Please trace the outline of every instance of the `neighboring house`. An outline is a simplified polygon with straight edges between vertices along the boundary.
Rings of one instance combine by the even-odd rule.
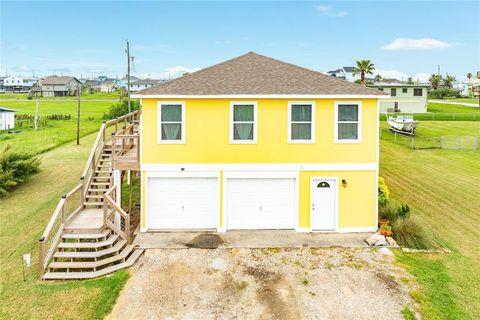
[[[140,144],[141,198],[141,232],[163,230],[216,230],[220,232],[238,229],[289,229],[301,232],[322,231],[345,232],[372,232],[377,230],[377,196],[379,137],[378,100],[390,96],[375,89],[340,80],[318,72],[250,52],[244,55],[136,93],[132,97],[141,99]],[[120,177],[119,169],[115,169],[114,176]]]
[[[33,77],[8,76],[3,79],[3,83],[4,89],[5,91],[14,92],[28,92],[34,85],[38,84],[39,80],[37,78]]]
[[[131,92],[135,92],[148,88],[158,85],[160,82],[159,80],[147,79],[143,79],[141,80],[134,81],[132,82],[131,80],[130,86],[130,90]]]
[[[115,79],[107,79],[99,83],[99,91],[102,92],[111,93],[109,92],[114,92],[116,88],[116,84]]]
[[[351,82],[356,82],[354,81],[360,80],[360,73],[354,74],[355,70],[358,68],[354,67],[343,67],[338,69],[330,71],[327,72],[328,75]],[[374,81],[374,78],[368,77],[368,74],[365,78],[366,81]]]
[[[74,95],[81,84],[79,80],[74,77],[68,76],[58,76],[54,75],[44,78],[41,82],[42,92],[42,96],[47,97],[66,96],[70,95]]]
[[[380,112],[384,113],[389,112],[416,113],[423,113],[427,112],[427,104],[428,106],[427,96],[429,85],[427,84],[416,84],[394,83],[386,83],[380,82],[369,86],[390,94],[390,98],[381,100],[379,103],[380,107]]]
[[[4,81],[5,77],[0,77],[0,92],[3,92],[4,90]]]
[[[7,130],[11,129],[15,127],[15,120],[14,113],[18,111],[16,110],[10,109],[2,107],[0,107],[0,130]]]
[[[116,81],[116,87],[119,88],[127,88],[128,80],[126,76],[121,79],[117,80]],[[141,80],[141,79],[135,76],[130,76],[130,83],[132,83],[136,81]]]

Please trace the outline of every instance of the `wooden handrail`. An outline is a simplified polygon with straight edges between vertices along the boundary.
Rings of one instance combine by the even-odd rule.
[[[43,240],[45,241],[48,237],[59,214],[60,214],[65,202],[65,198],[62,197],[62,198],[57,205],[57,206],[52,215],[49,222],[42,235],[41,238],[45,239]]]

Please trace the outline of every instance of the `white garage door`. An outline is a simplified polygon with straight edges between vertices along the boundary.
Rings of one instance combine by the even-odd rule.
[[[227,180],[227,229],[293,229],[295,226],[295,179],[291,178],[236,178]]]
[[[216,228],[218,224],[219,218],[218,210],[219,206],[217,178],[206,177],[196,178],[165,178],[149,178],[148,183],[148,197],[147,224],[149,229],[193,229]]]

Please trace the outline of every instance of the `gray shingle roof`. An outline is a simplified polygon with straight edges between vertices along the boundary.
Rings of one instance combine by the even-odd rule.
[[[64,85],[71,81],[73,79],[75,79],[76,82],[80,82],[74,77],[68,76],[59,76],[53,75],[55,76],[49,76],[43,79],[41,83],[43,84],[41,85]]]
[[[260,95],[370,95],[374,96],[383,95],[378,90],[355,84],[315,71],[250,52],[236,58],[206,68],[182,77],[140,91],[135,95]]]

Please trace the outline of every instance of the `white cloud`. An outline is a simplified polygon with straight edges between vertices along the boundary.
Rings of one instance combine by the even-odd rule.
[[[316,10],[322,14],[325,15],[337,17],[344,17],[348,15],[348,12],[344,11],[335,10],[332,5],[321,5],[317,6]]]
[[[196,67],[194,68],[189,68],[182,66],[173,66],[175,67],[170,67],[165,69],[164,71],[151,73],[146,73],[139,75],[143,78],[164,79],[170,79],[178,77],[187,72],[190,73],[200,70],[201,69]]]
[[[430,74],[421,72],[414,75],[412,74],[408,74],[402,71],[393,69],[389,70],[380,69],[376,69],[375,74],[374,76],[378,74],[382,76],[382,78],[394,79],[406,81],[410,76],[415,81],[423,82],[427,82],[430,76]]]
[[[425,50],[445,48],[452,47],[455,43],[450,43],[443,41],[430,38],[415,39],[403,38],[397,38],[392,42],[383,46],[382,49],[385,50]]]

